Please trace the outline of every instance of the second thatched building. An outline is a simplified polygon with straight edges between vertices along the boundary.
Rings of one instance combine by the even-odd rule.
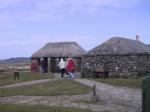
[[[150,73],[150,47],[147,45],[138,40],[133,40],[125,38],[117,37],[115,37],[110,39],[104,43],[94,48],[87,53],[89,54],[84,55],[82,61],[82,75],[85,77],[91,77],[91,76],[93,72],[94,71],[99,69],[100,71],[102,68],[108,72],[110,76],[123,77],[135,77],[139,75],[143,75],[146,73]]]

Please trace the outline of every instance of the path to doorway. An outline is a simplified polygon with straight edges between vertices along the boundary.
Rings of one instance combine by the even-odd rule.
[[[97,91],[97,93],[101,100],[102,101],[109,104],[113,104],[115,105],[122,106],[126,107],[126,112],[140,112],[141,110],[142,100],[141,89],[133,89],[125,87],[121,87],[113,86],[106,84],[98,82],[85,79],[76,79],[76,81],[88,86],[93,87],[91,86],[96,85]]]
[[[95,84],[96,84],[97,90],[97,94],[100,98],[100,102],[96,103],[90,103],[90,97],[91,93],[89,94],[81,95],[65,96],[67,95],[61,96],[21,96],[23,95],[16,96],[4,97],[0,97],[0,103],[5,104],[20,104],[37,105],[41,104],[39,105],[55,106],[72,107],[84,109],[90,109],[97,112],[141,112],[141,101],[142,103],[141,96],[141,90],[139,89],[132,89],[124,87],[119,87],[113,86],[106,84],[85,79],[76,79],[74,80],[83,84],[91,87]],[[19,83],[10,87],[22,86],[34,84],[42,83],[54,80],[59,80],[61,79],[59,74],[56,74],[56,78],[54,79],[39,80],[27,82]],[[11,86],[7,86],[5,87],[9,87]]]
[[[60,77],[60,74],[56,73],[54,74],[55,78],[51,79],[45,79],[37,80],[22,82],[9,85],[0,86],[0,88],[10,88],[15,87],[24,86],[36,84],[44,83],[55,80],[59,80],[63,78]],[[41,78],[42,78],[42,77],[41,76]]]
[[[43,83],[48,82],[53,80],[55,79],[44,79],[40,80],[37,80],[25,82],[17,83],[9,85],[1,86],[0,87],[1,88],[10,88],[14,87],[23,86],[35,84]]]

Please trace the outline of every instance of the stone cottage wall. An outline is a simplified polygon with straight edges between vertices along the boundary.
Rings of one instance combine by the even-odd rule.
[[[75,71],[78,72],[81,70],[81,58],[80,57],[77,57],[73,58],[73,59],[75,63]]]
[[[87,55],[83,56],[81,67],[82,69],[82,76],[85,77],[91,77],[94,69],[98,68],[102,68],[103,66],[108,72],[109,70],[109,76],[124,77],[134,77],[140,75],[144,75],[142,74],[149,73],[150,71],[150,54],[100,54],[94,55],[96,54],[89,54],[91,55]]]

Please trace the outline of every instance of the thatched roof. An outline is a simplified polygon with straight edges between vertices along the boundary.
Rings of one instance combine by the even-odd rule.
[[[105,54],[120,53],[118,54],[122,53],[120,54],[125,53],[134,53],[132,54],[136,53],[134,54],[145,53],[150,53],[150,48],[149,46],[145,44],[140,41],[128,39],[119,37],[114,37],[104,43],[94,48],[87,53],[90,54]]]
[[[49,43],[47,44],[32,55],[32,58],[48,57],[77,57],[85,54],[86,53],[87,53],[84,49],[79,46],[76,42],[56,42],[54,43]]]

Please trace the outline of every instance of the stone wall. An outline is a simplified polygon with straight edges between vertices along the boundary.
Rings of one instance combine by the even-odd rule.
[[[133,77],[141,75],[143,75],[150,72],[150,54],[146,54],[147,53],[143,54],[94,54],[86,55],[82,57],[82,61],[81,65],[82,71],[82,76],[85,77],[91,77],[92,74],[94,69],[98,68],[102,68],[102,67],[109,72],[109,76],[124,77]]]
[[[73,58],[73,59],[75,63],[75,71],[77,72],[81,71],[81,58],[77,57],[75,58]]]

